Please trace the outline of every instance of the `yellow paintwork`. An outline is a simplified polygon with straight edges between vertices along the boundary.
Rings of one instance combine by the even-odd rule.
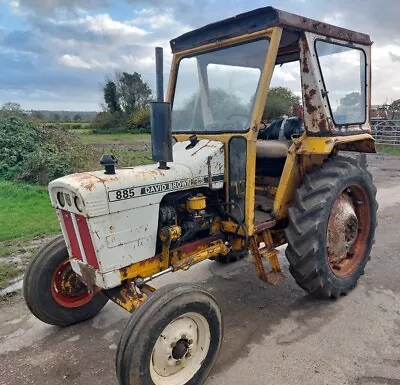
[[[217,240],[209,243],[201,245],[193,251],[186,253],[182,253],[176,250],[168,250],[168,258],[157,256],[131,265],[120,270],[121,276],[121,281],[138,278],[146,278],[172,267],[174,271],[185,269],[203,260],[217,256],[221,254],[227,254],[229,249],[222,240]]]
[[[198,195],[194,197],[188,198],[186,208],[187,206],[187,210],[204,210],[206,207],[206,198],[204,195],[200,194],[198,194]]]
[[[174,225],[175,226],[163,227],[161,230],[159,235],[162,242],[166,242],[175,241],[181,237],[182,233],[182,229],[180,226]]]
[[[297,154],[330,154],[337,145],[353,142],[371,141],[374,142],[372,135],[367,133],[346,136],[324,137],[308,137],[305,132],[300,139],[295,141],[297,149]]]

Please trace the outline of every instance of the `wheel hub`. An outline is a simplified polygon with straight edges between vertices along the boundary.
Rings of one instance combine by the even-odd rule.
[[[187,355],[189,348],[190,345],[188,340],[186,339],[182,339],[178,341],[175,346],[172,350],[172,358],[176,360],[180,360],[184,358]]]
[[[328,224],[327,239],[327,249],[330,263],[340,263],[346,256],[357,237],[358,233],[358,220],[351,198],[343,193],[342,193],[334,204]]]
[[[370,226],[371,214],[370,210],[369,199],[364,188],[358,184],[347,186],[342,192],[336,200],[332,208],[327,227],[327,256],[330,267],[333,273],[339,278],[345,278],[355,270],[364,257],[364,253],[367,241],[370,231]]]
[[[84,305],[92,300],[94,293],[88,290],[88,289],[79,278],[79,276],[73,271],[68,259],[67,259],[61,263],[54,272],[51,284],[51,292],[54,300],[61,306],[69,308],[76,308]]]
[[[206,319],[196,313],[188,313],[172,321],[163,331],[159,337],[153,349],[151,360],[151,371],[153,380],[156,385],[172,384],[177,385],[183,384],[193,377],[193,376],[201,366],[207,354],[209,348],[210,338],[210,331]]]

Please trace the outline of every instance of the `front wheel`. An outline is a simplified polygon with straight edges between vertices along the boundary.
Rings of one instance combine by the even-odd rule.
[[[29,309],[37,318],[46,323],[59,326],[67,326],[92,318],[104,307],[108,300],[103,294],[89,291],[87,287],[81,282],[78,275],[73,271],[69,261],[68,251],[64,240],[61,235],[43,247],[34,257],[30,263],[24,277],[23,290],[25,301]]]
[[[317,297],[331,297],[336,298],[349,292],[356,284],[363,272],[370,255],[375,233],[377,204],[376,199],[376,189],[373,183],[371,174],[353,159],[338,156],[330,159],[320,167],[315,169],[304,177],[304,183],[298,188],[293,205],[289,210],[289,224],[286,230],[286,237],[288,244],[286,255],[290,264],[290,271],[298,284],[306,291]]]
[[[205,381],[215,362],[219,351],[222,339],[222,318],[220,310],[214,298],[202,288],[197,286],[180,284],[167,286],[154,293],[143,306],[134,312],[123,334],[117,351],[116,368],[120,385],[200,385]]]

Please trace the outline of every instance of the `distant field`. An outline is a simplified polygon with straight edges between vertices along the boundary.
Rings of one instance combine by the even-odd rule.
[[[83,144],[88,144],[103,145],[112,146],[116,144],[127,145],[137,144],[150,143],[150,134],[137,134],[125,133],[103,134],[96,134],[91,131],[93,130],[83,129],[75,129],[70,131],[71,133],[78,136],[78,140]]]
[[[81,126],[82,128],[89,127],[90,123],[88,122],[53,122],[55,123],[50,123],[52,124],[62,126]]]

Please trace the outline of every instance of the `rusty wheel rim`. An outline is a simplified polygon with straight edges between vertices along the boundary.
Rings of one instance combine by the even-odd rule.
[[[344,278],[351,274],[359,265],[363,259],[367,241],[370,230],[370,222],[371,216],[369,199],[365,190],[360,184],[355,184],[347,187],[343,190],[334,203],[329,219],[327,229],[327,256],[330,268],[336,277],[340,278]]]
[[[69,259],[65,260],[58,266],[53,275],[51,285],[51,292],[54,299],[61,306],[68,308],[76,308],[84,305],[91,301],[94,295],[94,292],[89,290],[82,282],[77,274],[73,271]]]

